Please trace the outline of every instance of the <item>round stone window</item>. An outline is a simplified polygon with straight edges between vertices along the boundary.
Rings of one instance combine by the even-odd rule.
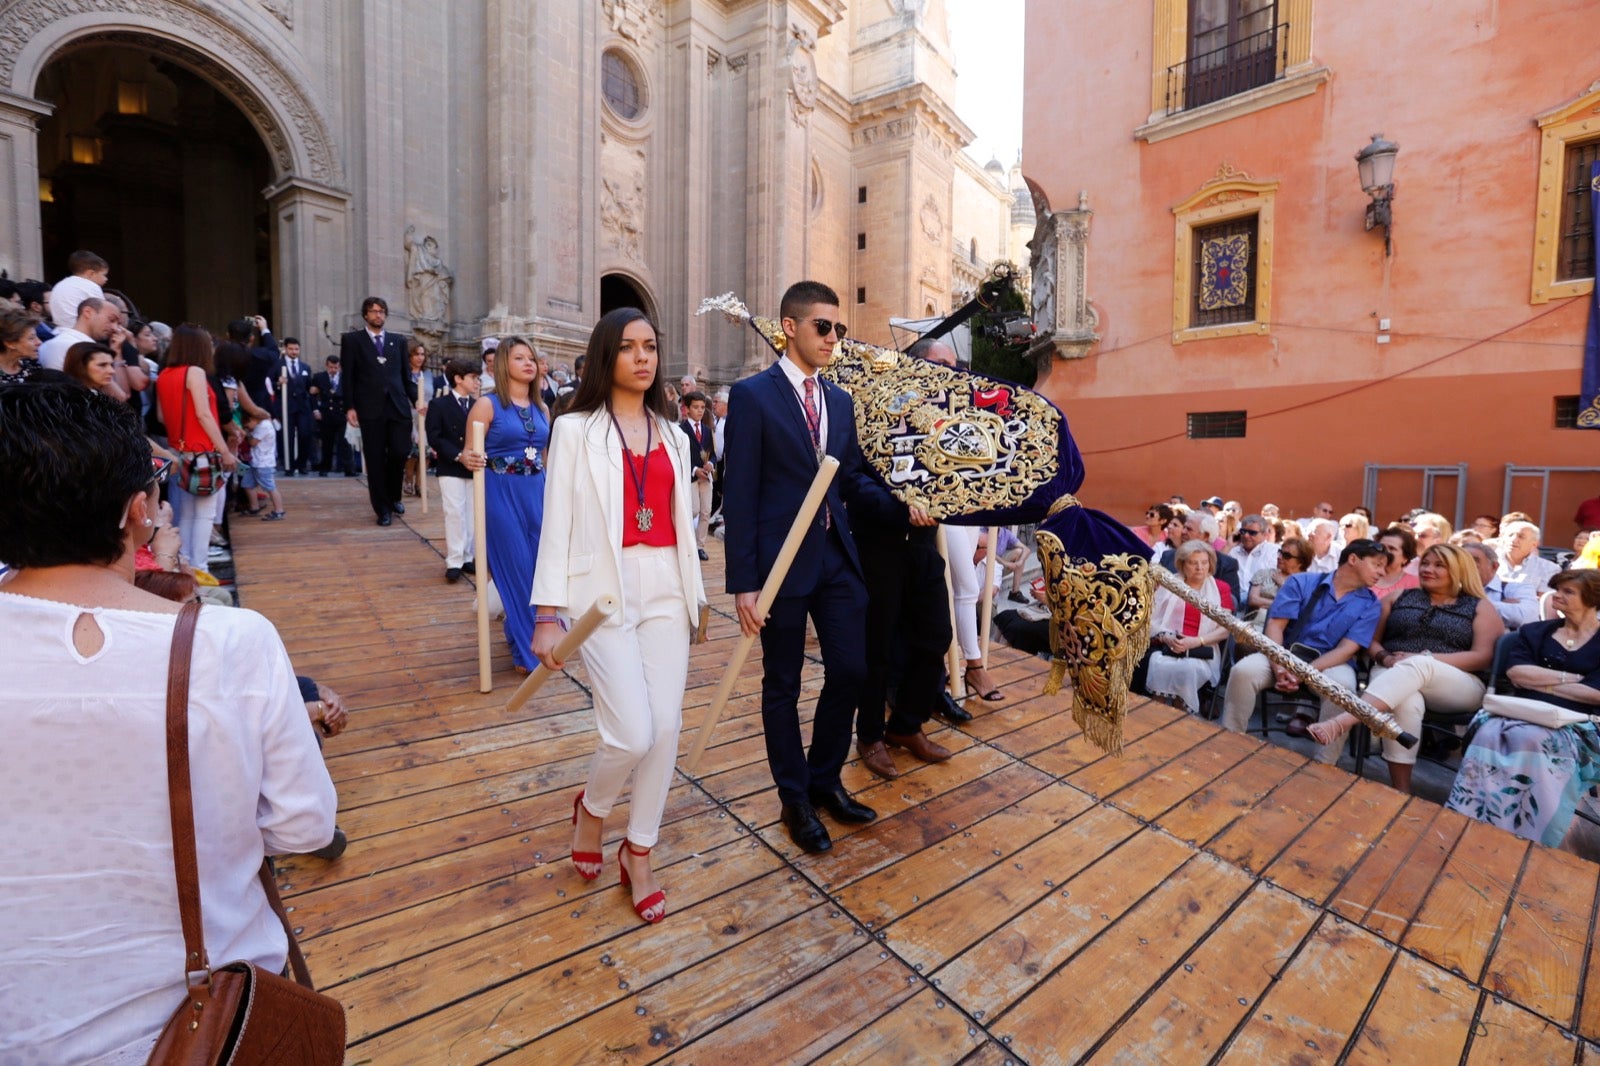
[[[637,69],[627,56],[616,50],[607,50],[602,57],[602,94],[607,106],[617,117],[630,122],[638,119],[643,114],[645,102]]]

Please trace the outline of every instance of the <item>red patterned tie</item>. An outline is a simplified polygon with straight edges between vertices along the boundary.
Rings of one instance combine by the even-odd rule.
[[[820,416],[815,397],[815,381],[811,378],[806,378],[803,383],[804,390],[803,405],[810,434],[814,447],[820,451],[821,447],[820,428]]]
[[[822,450],[820,431],[820,416],[815,397],[816,383],[813,378],[805,378],[803,384],[804,390],[803,403],[806,419],[813,445],[820,457]],[[831,514],[826,501],[822,505],[825,529],[831,529]]]

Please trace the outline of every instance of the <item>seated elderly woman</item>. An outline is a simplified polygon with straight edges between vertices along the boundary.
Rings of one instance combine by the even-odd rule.
[[[1288,576],[1309,571],[1314,554],[1310,544],[1303,539],[1291,537],[1279,545],[1278,563],[1275,567],[1257,572],[1252,578],[1247,595],[1247,606],[1253,609],[1245,619],[1258,629],[1264,627],[1270,607]]]
[[[1133,689],[1181,703],[1191,714],[1200,712],[1200,689],[1220,681],[1221,645],[1227,640],[1227,631],[1192,605],[1163,586],[1157,587],[1151,617],[1151,648],[1135,672],[1132,682]],[[1228,586],[1212,577],[1216,564],[1215,550],[1203,540],[1190,540],[1176,550],[1176,572],[1183,582],[1204,602],[1231,613],[1235,606]]]
[[[166,695],[168,656],[180,604],[135,587],[135,553],[156,533],[157,483],[140,420],[130,407],[68,382],[37,382],[0,389],[0,555],[13,568],[0,589],[0,716],[7,728],[0,754],[0,805],[12,815],[0,823],[0,884],[5,886],[5,919],[0,922],[0,964],[6,991],[0,998],[0,1062],[144,1062],[166,1020],[184,1001],[184,939],[180,928],[166,774]],[[195,838],[208,953],[213,961],[247,960],[276,973],[285,966],[288,942],[257,877],[265,854],[306,852],[326,845],[333,835],[336,799],[282,642],[269,622],[253,611],[204,607],[195,636],[188,709]]]
[[[1588,721],[1551,728],[1483,711],[1472,721],[1470,742],[1446,805],[1461,813],[1555,848],[1562,845],[1584,792],[1600,782],[1600,729]],[[1600,714],[1600,615],[1600,570],[1571,570],[1551,578],[1556,606],[1565,617],[1523,625],[1510,646],[1507,674],[1515,695],[1585,714]]]
[[[1378,710],[1392,713],[1404,731],[1419,736],[1426,706],[1443,712],[1465,713],[1481,707],[1486,687],[1484,676],[1492,661],[1495,643],[1505,630],[1499,614],[1485,595],[1477,564],[1465,550],[1444,544],[1436,544],[1423,552],[1419,562],[1419,588],[1392,593],[1384,600],[1376,633],[1368,650],[1375,664],[1363,699]],[[1382,749],[1393,787],[1408,792],[1417,752],[1387,738]],[[1311,738],[1327,746],[1336,743],[1357,722],[1353,715],[1344,712],[1309,727]]]

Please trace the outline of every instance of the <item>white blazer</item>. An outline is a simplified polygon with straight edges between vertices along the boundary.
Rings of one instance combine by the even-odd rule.
[[[530,604],[555,608],[574,618],[581,615],[604,593],[623,600],[621,572],[624,479],[621,444],[605,409],[586,414],[566,414],[554,420],[547,451],[543,520]],[[673,517],[686,618],[691,627],[698,625],[700,608],[706,600],[691,516],[688,438],[678,426],[656,418],[656,427],[663,431],[674,474]],[[610,624],[621,624],[620,611]]]

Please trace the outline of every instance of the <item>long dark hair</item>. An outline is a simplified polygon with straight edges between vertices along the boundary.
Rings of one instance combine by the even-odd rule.
[[[615,369],[625,329],[634,322],[644,320],[656,334],[658,362],[656,374],[644,396],[644,409],[671,423],[676,422],[676,414],[669,403],[662,373],[662,351],[660,331],[642,310],[632,307],[621,307],[606,313],[599,321],[590,336],[586,350],[584,371],[566,414],[586,414],[610,407]]]

